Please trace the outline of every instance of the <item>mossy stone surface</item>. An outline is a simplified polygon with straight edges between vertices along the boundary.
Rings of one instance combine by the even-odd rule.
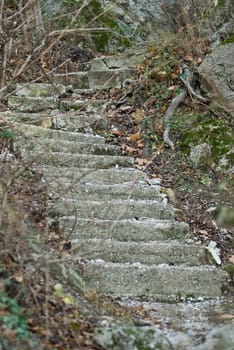
[[[191,122],[193,122],[193,126],[189,129],[188,121],[187,121],[180,116],[179,120],[182,125],[184,122],[184,128],[186,125],[186,130],[184,130],[183,135],[181,139],[180,146],[182,150],[185,154],[189,154],[191,148],[199,144],[206,143],[210,145],[211,151],[211,160],[217,164],[224,155],[228,161],[227,167],[232,165],[234,162],[234,153],[230,151],[234,146],[234,137],[232,128],[228,124],[225,120],[215,118],[203,115],[196,115],[191,118]]]

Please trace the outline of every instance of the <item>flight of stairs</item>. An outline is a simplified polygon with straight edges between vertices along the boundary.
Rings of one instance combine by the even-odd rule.
[[[10,97],[9,102],[10,110],[1,115],[11,126],[15,136],[15,148],[19,151],[24,162],[38,166],[43,175],[48,187],[48,209],[51,223],[59,225],[59,231],[71,244],[71,253],[75,259],[80,261],[79,268],[88,286],[104,294],[117,296],[150,299],[164,301],[172,301],[190,298],[215,298],[221,296],[223,286],[227,280],[227,275],[222,269],[216,267],[207,249],[200,245],[191,243],[188,225],[174,220],[174,210],[160,190],[160,179],[149,179],[146,174],[134,168],[134,161],[132,157],[122,156],[120,149],[116,146],[107,144],[104,138],[91,133],[97,123],[105,123],[103,112],[103,101],[87,100],[86,95],[92,90],[79,89],[79,98],[75,101],[71,110],[58,110],[61,103],[57,96],[66,93],[66,87],[62,85],[30,84],[19,84],[15,95]],[[74,110],[75,102],[79,106]]]

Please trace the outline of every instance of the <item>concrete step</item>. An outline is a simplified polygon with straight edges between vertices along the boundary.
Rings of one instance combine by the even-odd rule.
[[[50,198],[54,199],[62,197],[65,198],[81,198],[84,200],[99,200],[106,201],[114,199],[144,199],[159,200],[161,197],[160,190],[160,186],[150,186],[147,182],[143,181],[139,182],[135,184],[131,182],[130,183],[116,184],[111,185],[90,183],[84,183],[77,181],[69,182],[61,184],[56,182],[55,178],[53,184],[51,181],[48,189]]]
[[[17,83],[16,86],[15,95],[19,96],[34,97],[46,97],[59,96],[65,93],[66,92],[66,88],[67,87],[62,84],[58,84],[58,85],[54,84],[36,83]]]
[[[58,108],[59,104],[59,100],[57,98],[51,97],[43,97],[13,96],[9,96],[8,99],[8,107],[13,110],[20,112],[25,112],[29,113],[31,112],[35,113],[36,112],[40,112],[48,110],[52,110]]]
[[[88,130],[105,130],[107,127],[107,122],[106,118],[102,115],[96,113],[86,112],[68,112],[61,114],[62,113],[57,113],[53,116],[51,118],[51,122],[53,126],[53,128],[64,130],[73,131],[83,131],[81,132]]]
[[[55,165],[59,167],[62,166],[62,167],[66,166],[70,168],[75,166],[76,167],[84,167],[94,169],[102,168],[103,169],[113,167],[122,167],[133,166],[134,162],[134,158],[130,157],[120,156],[98,155],[82,154],[74,154],[62,152],[30,152],[22,151],[21,155],[24,162],[35,162],[39,164]]]
[[[70,110],[77,111],[86,111],[86,113],[93,113],[95,110],[96,114],[97,112],[102,113],[104,112],[106,105],[106,100],[101,100],[89,99],[85,100],[75,99],[75,98],[72,100],[61,100],[60,103],[60,109],[64,109],[66,111]]]
[[[139,297],[147,300],[164,301],[179,301],[182,299],[192,298],[200,300],[200,298],[216,298],[222,295],[223,285],[227,282],[228,276],[223,270],[214,267],[202,265],[203,266],[170,266],[166,264],[158,265],[146,265],[138,263],[133,264],[104,262],[103,260],[94,260],[82,264],[80,268],[83,270],[83,274],[86,278],[89,287],[93,288],[97,291],[108,295],[134,298]]]
[[[22,147],[25,151],[40,152],[61,152],[67,153],[80,154],[85,153],[83,154],[100,155],[121,155],[121,151],[118,146],[98,143],[79,142],[58,140],[54,139],[48,139],[44,138],[36,139],[25,139],[23,136],[21,139],[15,140],[14,145],[15,149],[22,150]]]
[[[73,132],[68,132],[41,127],[23,123],[13,123],[8,125],[12,131],[15,137],[23,137],[31,139],[32,138],[40,138],[60,140],[64,141],[83,142],[91,143],[95,143],[105,144],[105,138],[97,135],[88,134]]]
[[[90,89],[88,77],[87,72],[69,72],[71,73],[58,74],[54,74],[52,78],[53,79],[53,83],[58,84],[72,85],[73,88],[78,89],[83,89],[87,90]]]
[[[107,89],[115,87],[116,88],[121,88],[126,80],[132,78],[134,71],[134,69],[119,68],[115,69],[109,69],[107,67],[97,70],[93,70],[85,72],[73,72],[62,74],[57,74],[53,75],[53,82],[57,84],[61,84],[70,85],[77,89]]]
[[[100,201],[85,201],[73,199],[69,199],[61,200],[61,199],[55,202],[51,201],[48,202],[48,209],[50,214],[71,215],[75,215],[79,218],[100,219],[114,220],[135,218],[139,219],[144,218],[171,219],[173,219],[173,208],[158,201],[142,200],[122,200]]]
[[[136,182],[141,181],[146,181],[151,185],[151,180],[147,178],[146,174],[134,168],[125,168],[117,169],[119,168],[101,169],[94,169],[74,167],[73,168],[71,163],[70,167],[62,167],[48,166],[42,165],[41,169],[47,182],[52,184],[56,181],[57,184],[63,186],[63,183],[74,183],[81,182],[99,184],[104,184],[108,185],[115,184],[120,184],[128,182],[138,183]],[[159,179],[158,182],[155,182],[152,184],[159,185]]]
[[[112,239],[83,239],[77,238],[77,240],[72,240],[72,255],[86,259],[101,259],[108,262],[123,263],[137,263],[137,262],[148,265],[157,264],[166,264],[170,265],[185,264],[188,266],[197,265],[201,265],[203,261],[207,264],[209,261],[209,253],[207,249],[201,246],[190,244],[183,244],[177,241],[163,242],[152,241],[150,242],[134,242],[130,241],[126,242],[122,242]],[[210,263],[213,263],[211,256],[210,258]]]
[[[176,239],[183,242],[190,237],[189,227],[187,223],[174,221],[175,220],[143,219],[139,220],[135,219],[108,220],[106,219],[102,220],[94,218],[95,219],[82,219],[75,216],[63,216],[59,218],[58,224],[60,233],[68,239],[74,240],[81,239],[92,239],[96,238],[105,239],[110,238],[125,242],[130,241],[142,242],[143,241],[166,241],[172,239]]]
[[[1,118],[6,122],[13,122],[30,124],[47,128],[50,128],[68,131],[79,131],[83,132],[86,130],[95,130],[99,129],[104,130],[107,126],[107,120],[101,115],[96,112],[89,112],[87,115],[87,112],[68,112],[64,113],[58,112],[58,110],[46,113],[31,113],[13,112],[8,110],[7,112],[1,112]],[[88,105],[88,110],[93,106]]]

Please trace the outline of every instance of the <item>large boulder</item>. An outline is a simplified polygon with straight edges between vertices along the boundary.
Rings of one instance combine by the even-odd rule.
[[[234,59],[233,61],[234,53],[234,42],[229,44],[221,45],[214,49],[212,53],[207,56],[198,69],[201,79],[202,87],[208,94],[213,99],[224,109],[234,115]]]

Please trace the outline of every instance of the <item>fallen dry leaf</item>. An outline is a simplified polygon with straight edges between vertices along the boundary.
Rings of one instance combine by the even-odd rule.
[[[222,314],[224,315],[219,315],[218,318],[223,320],[227,320],[234,319],[234,315],[230,314]]]
[[[100,296],[98,294],[96,291],[90,291],[85,294],[85,299],[86,299],[91,302],[94,302],[98,300]]]
[[[233,263],[234,265],[234,255],[232,255],[232,256],[228,258],[229,262]]]
[[[144,143],[140,141],[138,141],[137,145],[139,148],[143,148],[144,147]]]
[[[19,275],[15,275],[15,277],[14,277],[17,282],[22,283],[24,279],[23,275],[21,274],[17,274]]]
[[[208,235],[208,232],[207,231],[203,229],[204,230],[200,230],[197,232],[203,235]]]
[[[171,91],[175,90],[178,86],[176,85],[172,85],[168,87],[168,90]]]
[[[184,58],[185,61],[189,62],[193,62],[193,56],[191,55],[186,55]]]
[[[136,132],[138,133],[133,134],[128,137],[128,139],[130,142],[134,142],[138,141],[141,137],[142,134],[140,132]]]
[[[125,144],[122,144],[121,147],[123,154],[133,154],[133,153],[138,151],[138,149],[133,147],[131,147]]]
[[[128,110],[132,109],[132,106],[126,105],[128,106],[125,105],[121,105],[123,106],[120,106],[118,110],[124,112],[124,111],[128,111]]]
[[[118,137],[118,136],[122,136],[123,134],[123,132],[116,128],[117,129],[111,129],[110,132],[111,134]]]
[[[130,115],[133,117],[133,118],[136,124],[139,124],[144,118],[145,114],[144,110],[140,109],[135,109],[137,110]]]
[[[136,158],[135,161],[135,165],[137,169],[141,170],[145,169],[145,168],[149,161],[147,159],[141,158]]]

